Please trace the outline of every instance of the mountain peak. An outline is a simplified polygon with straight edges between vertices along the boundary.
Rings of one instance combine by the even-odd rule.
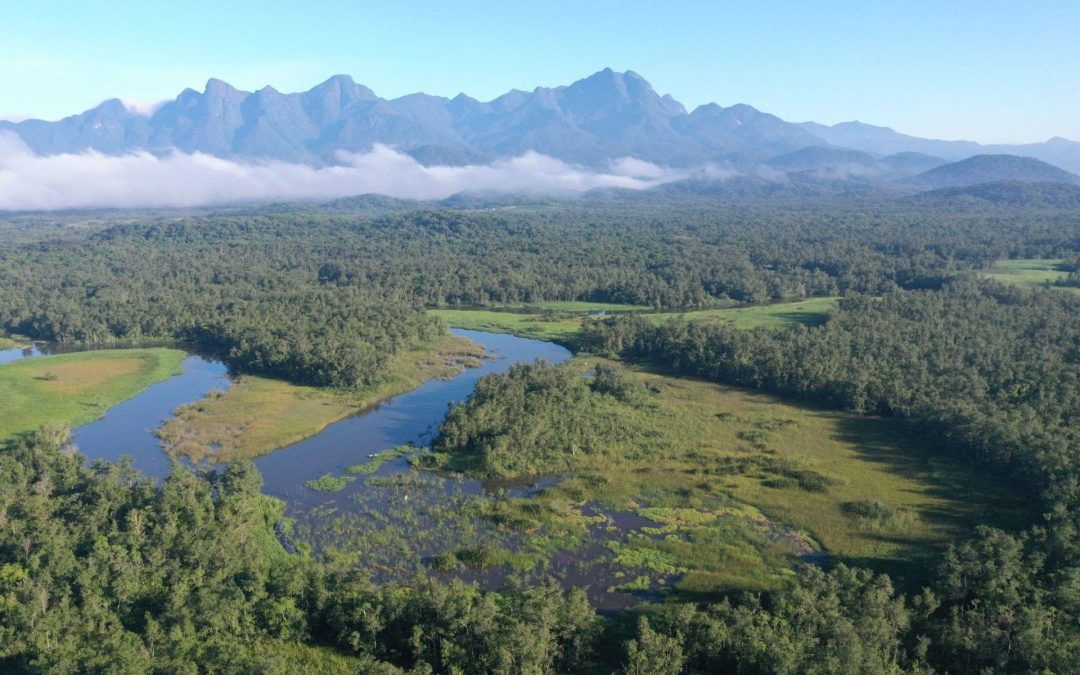
[[[315,88],[328,86],[349,87],[357,86],[355,80],[349,74],[335,74],[320,84]]]
[[[1019,146],[982,146],[970,142],[921,139],[855,121],[828,126],[811,123],[793,124],[747,105],[704,104],[690,113],[671,95],[660,95],[638,72],[607,67],[569,85],[510,91],[492,100],[479,101],[462,93],[452,99],[418,93],[386,101],[346,74],[335,74],[306,92],[281,93],[269,85],[253,93],[239,90],[219,78],[209,78],[202,93],[189,88],[164,105],[150,104],[136,115],[131,103],[107,101],[88,111],[52,123],[33,119],[12,127],[33,151],[45,155],[93,149],[116,154],[141,150],[203,152],[229,158],[269,158],[322,165],[340,161],[340,152],[364,152],[376,144],[393,146],[424,163],[473,163],[535,151],[565,161],[601,167],[613,160],[628,156],[666,166],[691,167],[737,155],[744,162],[764,162],[806,147],[821,146],[859,150],[881,157],[895,155],[887,167],[890,176],[925,170],[940,161],[953,161],[984,152],[1016,152],[1080,172],[1080,143],[1056,137],[1045,143]],[[1005,166],[989,175],[1048,175],[1035,167]],[[812,162],[836,164],[845,157],[835,152],[827,157],[804,153]],[[896,155],[913,150],[924,156]]]
[[[209,97],[220,98],[239,93],[238,90],[228,83],[216,78],[210,78],[207,82],[204,88],[204,95]]]

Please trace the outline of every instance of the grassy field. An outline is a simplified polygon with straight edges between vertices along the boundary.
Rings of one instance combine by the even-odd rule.
[[[1037,286],[1049,283],[1051,284],[1068,276],[1068,272],[1060,268],[1065,261],[1060,259],[1012,259],[998,261],[988,270],[981,273],[985,277],[1006,284],[1022,286]],[[1074,292],[1080,292],[1080,289],[1065,287],[1061,287]]]
[[[178,350],[158,348],[152,349],[112,350],[94,351],[27,359],[0,365],[0,439],[37,428],[45,422],[56,422],[76,426],[95,420],[110,407],[133,396],[150,385],[180,373],[185,353]]]
[[[205,399],[178,409],[175,416],[157,432],[168,453],[196,460],[211,459],[221,461],[259,456],[316,434],[328,425],[385,399],[412,389],[430,378],[448,376],[459,371],[462,366],[474,362],[482,353],[480,347],[466,340],[448,336],[431,345],[426,345],[402,354],[390,377],[383,384],[358,392],[348,392],[296,385],[279,380],[244,375],[227,391],[213,393]]]
[[[601,311],[611,313],[638,311],[650,311],[652,307],[640,305],[578,301],[542,301],[512,304],[497,307],[502,308],[533,310],[544,310],[558,312],[582,313],[597,312]]]
[[[597,454],[577,454],[567,480],[533,498],[488,503],[486,517],[528,533],[523,551],[541,552],[573,528],[583,505],[599,503],[615,511],[629,511],[661,524],[609,546],[628,583],[640,585],[667,575],[681,576],[674,590],[688,597],[703,597],[733,589],[765,589],[781,584],[796,558],[823,550],[830,560],[867,565],[917,583],[925,578],[927,561],[949,542],[981,522],[1015,529],[1031,521],[1025,499],[1004,482],[942,457],[901,422],[798,406],[764,394],[638,370],[631,376],[652,392],[646,405],[632,407],[613,403],[610,414],[625,435]],[[584,372],[596,360],[577,360]]]
[[[485,310],[435,309],[428,312],[440,318],[450,327],[501,333],[510,333],[524,337],[546,340],[566,344],[574,344],[578,337],[582,320],[582,316],[565,316],[561,315],[551,318],[545,318],[543,314]]]
[[[626,305],[606,305],[591,303],[537,303],[532,306],[545,311],[509,311],[465,309],[437,309],[428,311],[453,327],[494,332],[511,333],[525,337],[547,340],[574,347],[579,337],[580,328],[586,311],[628,312],[644,309],[638,306]],[[776,327],[793,324],[816,325],[824,321],[828,313],[838,305],[839,297],[809,299],[795,302],[743,307],[698,310],[686,312],[643,312],[642,315],[659,324],[680,316],[687,319],[731,322],[739,328]]]
[[[691,320],[703,320],[733,323],[736,327],[747,329],[759,327],[779,327],[792,324],[815,325],[822,323],[839,302],[839,297],[822,297],[797,301],[754,306],[701,310],[679,313],[651,313],[645,315],[652,321],[660,323],[679,317]]]

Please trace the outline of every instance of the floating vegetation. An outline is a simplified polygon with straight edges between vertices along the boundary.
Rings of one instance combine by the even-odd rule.
[[[409,454],[417,449],[414,445],[406,444],[392,449],[369,455],[369,461],[365,463],[353,465],[346,468],[347,472],[357,475],[368,475],[374,473],[387,462],[393,459]]]
[[[312,490],[323,492],[338,492],[344,489],[350,483],[356,479],[350,476],[338,476],[328,473],[316,479],[305,482],[305,487]]]

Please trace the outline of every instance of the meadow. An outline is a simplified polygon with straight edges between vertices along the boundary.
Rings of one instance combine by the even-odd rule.
[[[1061,259],[1034,259],[1007,259],[996,261],[990,269],[982,272],[982,276],[1002,283],[1026,287],[1052,284],[1068,277],[1068,272],[1061,267],[1065,261]],[[1064,287],[1071,291],[1080,293],[1080,289]]]
[[[17,340],[11,337],[0,335],[0,350],[25,346],[27,342]]]
[[[513,333],[519,336],[553,341],[573,348],[578,346],[582,321],[598,312],[613,313],[638,313],[657,323],[661,323],[678,318],[734,323],[738,328],[775,327],[798,324],[815,325],[822,323],[839,302],[839,297],[823,297],[790,302],[784,302],[762,305],[694,310],[682,312],[655,312],[644,306],[578,302],[557,302],[522,304],[499,309],[431,309],[428,313],[440,318],[451,327],[483,331]]]
[[[543,475],[556,477],[538,489],[453,495],[440,481],[454,474],[410,473],[372,480],[350,499],[372,506],[359,514],[336,511],[319,524],[304,523],[302,537],[338,551],[364,552],[357,558],[403,580],[427,566],[439,573],[490,576],[499,568],[526,574],[552,574],[568,583],[600,584],[605,592],[654,598],[710,599],[737,590],[757,591],[780,588],[793,578],[795,564],[802,562],[857,564],[893,574],[897,583],[914,588],[926,582],[943,547],[982,523],[1017,530],[1031,519],[1030,499],[1003,480],[940,456],[933,442],[904,422],[797,405],[768,395],[592,358],[577,358],[565,366],[581,376],[603,364],[623,369],[626,378],[642,393],[624,400],[601,394],[581,403],[579,420],[567,410],[560,419],[564,429],[585,421],[594,435],[565,454],[537,455],[527,448],[521,464],[502,463],[502,478],[532,481]],[[512,435],[511,446],[536,441],[541,447],[559,447],[558,439],[531,438],[549,428],[548,407],[537,401],[524,412],[536,422],[508,432],[495,420],[491,433]],[[458,463],[438,453],[421,455],[416,463],[481,477],[489,475],[475,457]],[[332,481],[327,475],[314,489],[342,489]],[[353,475],[372,473],[359,466]]]
[[[512,311],[479,310],[475,309],[432,309],[428,313],[442,319],[447,325],[456,328],[502,333],[510,333],[523,337],[546,340],[566,345],[574,345],[578,338],[584,313],[577,315]]]
[[[92,351],[26,359],[0,365],[0,439],[7,439],[16,434],[33,430],[48,422],[63,424],[74,427],[94,420],[111,407],[135,395],[150,385],[181,373],[185,352],[176,349],[154,348]]]
[[[737,328],[750,329],[760,327],[772,328],[795,324],[811,326],[823,323],[829,314],[839,303],[840,297],[817,297],[799,301],[737,307],[699,310],[674,313],[670,312],[645,314],[652,322],[661,323],[677,317],[689,320],[700,320],[733,323]]]
[[[934,452],[933,443],[902,422],[795,405],[765,394],[636,369],[630,377],[652,393],[644,406],[611,405],[622,429],[637,429],[624,444],[616,440],[602,453],[576,455],[569,479],[533,498],[503,502],[499,518],[513,523],[512,514],[542,534],[545,520],[529,514],[556,514],[579,509],[585,504],[600,504],[615,511],[627,511],[660,523],[612,547],[628,578],[678,573],[677,592],[696,595],[732,590],[771,588],[782,582],[793,561],[807,558],[864,565],[922,582],[929,563],[947,543],[983,522],[1015,530],[1031,519],[1025,497],[1000,479],[975,472]],[[587,371],[595,361],[584,360],[577,366]]]

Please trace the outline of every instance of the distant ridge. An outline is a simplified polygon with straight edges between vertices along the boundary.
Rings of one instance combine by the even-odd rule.
[[[668,167],[685,168],[714,164],[742,169],[769,161],[793,164],[780,170],[820,174],[855,173],[860,166],[878,179],[894,180],[948,162],[990,152],[1034,157],[1073,171],[1080,171],[1080,143],[1055,137],[1046,143],[1015,146],[984,146],[966,141],[938,141],[905,135],[887,128],[853,122],[829,126],[813,123],[793,124],[743,103],[724,107],[711,102],[689,111],[671,96],[658,94],[649,82],[633,71],[616,72],[608,68],[566,86],[536,88],[530,92],[513,90],[490,101],[480,101],[463,94],[448,98],[418,93],[387,101],[346,75],[336,75],[306,92],[284,94],[268,86],[253,92],[241,91],[218,79],[209,79],[202,92],[187,89],[146,117],[113,98],[88,111],[54,122],[38,120],[0,121],[0,131],[14,132],[36,154],[49,155],[95,150],[104,154],[194,152],[241,160],[276,160],[320,166],[341,163],[340,153],[368,152],[376,143],[391,146],[425,164],[480,164],[533,151],[585,167],[604,167],[617,158],[632,157]]]
[[[904,182],[910,185],[924,188],[939,188],[962,187],[985,183],[996,183],[1007,181],[1026,183],[1056,183],[1073,184],[1080,183],[1080,177],[1044,162],[1032,158],[1009,155],[978,155],[967,159],[937,167],[910,178]]]
[[[989,204],[997,206],[1020,208],[1042,207],[1047,208],[1080,208],[1080,185],[1057,183],[1005,181],[976,184],[969,186],[945,188],[924,192],[908,197],[909,201],[935,206],[950,205],[962,206],[974,204]]]

